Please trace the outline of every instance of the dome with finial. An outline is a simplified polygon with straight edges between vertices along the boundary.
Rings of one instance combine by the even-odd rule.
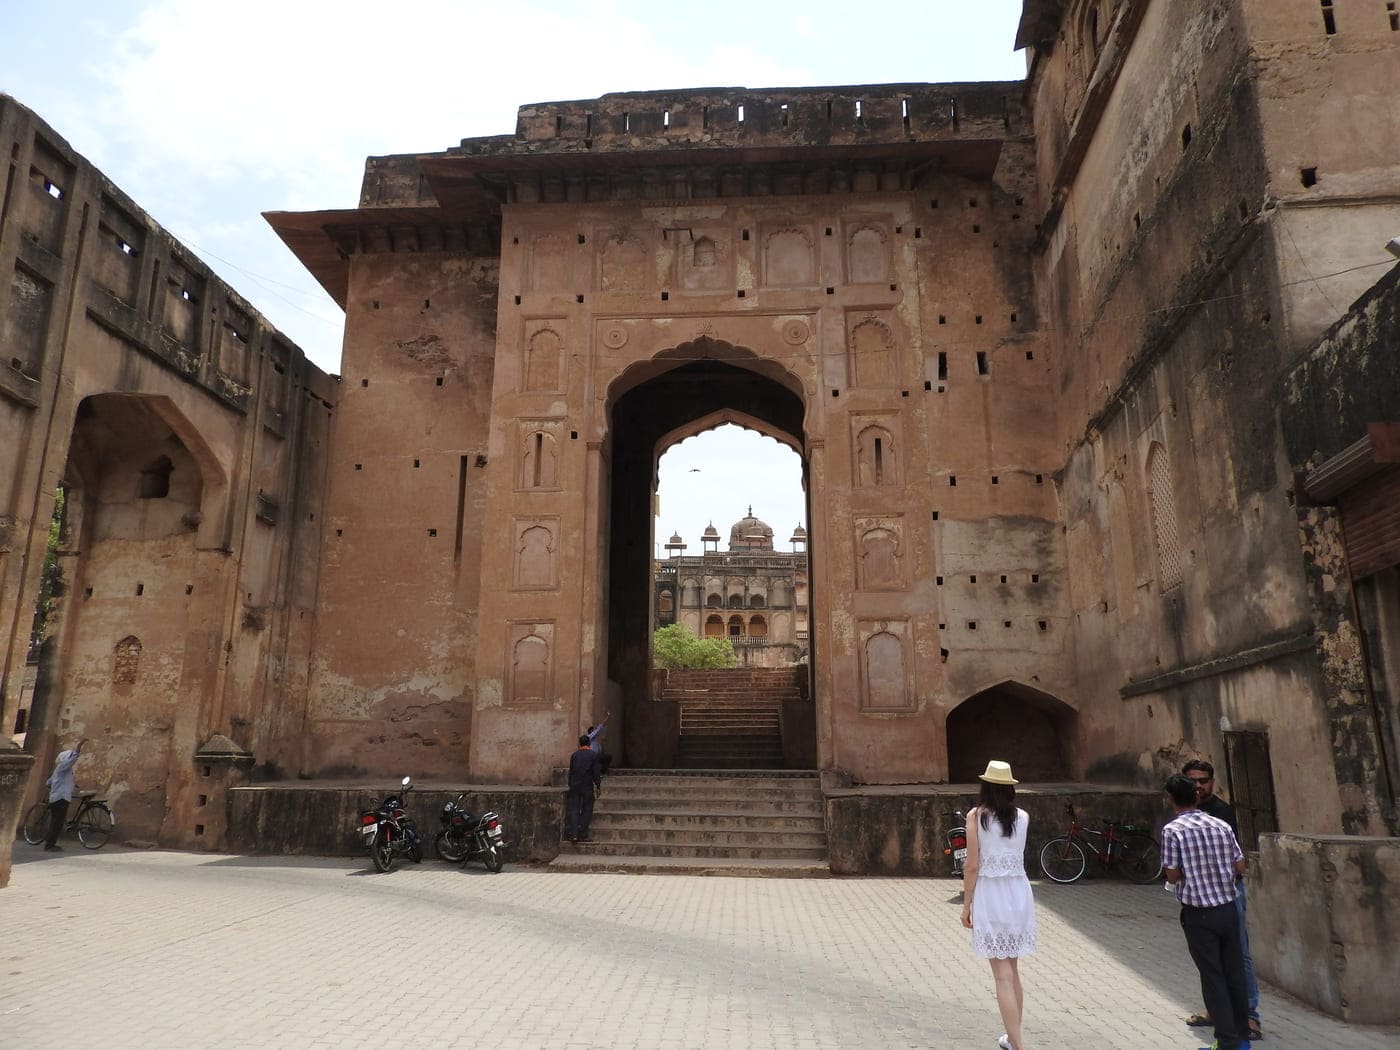
[[[730,551],[752,550],[773,550],[773,528],[754,516],[750,504],[747,516],[734,524],[731,529],[729,547]]]
[[[702,534],[702,540],[712,540],[718,542],[720,538],[720,534],[711,521]]]
[[[794,529],[791,537],[790,542],[806,541],[808,536],[807,531],[800,523]]]
[[[683,542],[682,538],[679,533],[673,533],[668,542],[672,545],[682,544]]]

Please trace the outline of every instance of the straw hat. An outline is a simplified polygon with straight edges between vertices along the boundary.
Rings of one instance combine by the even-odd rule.
[[[993,760],[988,762],[985,772],[978,778],[989,783],[1005,785],[1014,785],[1019,782],[1012,776],[1011,767],[1008,762]]]

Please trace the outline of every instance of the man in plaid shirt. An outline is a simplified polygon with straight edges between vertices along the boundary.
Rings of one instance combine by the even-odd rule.
[[[1167,881],[1174,889],[1181,906],[1180,920],[1189,950],[1200,975],[1204,1004],[1215,1023],[1216,1046],[1220,1050],[1249,1048],[1248,1008],[1238,916],[1234,901],[1236,892],[1235,877],[1244,873],[1246,862],[1230,826],[1198,809],[1196,787],[1188,777],[1176,774],[1167,780],[1164,790],[1177,815],[1162,830],[1162,858]]]

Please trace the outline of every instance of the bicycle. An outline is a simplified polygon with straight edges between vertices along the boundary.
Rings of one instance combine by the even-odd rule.
[[[1130,881],[1140,884],[1151,883],[1162,876],[1160,847],[1152,837],[1134,825],[1112,820],[1104,820],[1104,831],[1087,828],[1078,822],[1073,803],[1067,803],[1065,808],[1071,822],[1068,833],[1046,842],[1040,852],[1040,867],[1048,878],[1059,883],[1073,883],[1084,876],[1090,853],[1106,867],[1119,866]],[[1091,835],[1101,843],[1096,847],[1090,840]]]
[[[115,823],[113,815],[105,800],[96,798],[96,792],[78,792],[80,802],[71,819],[66,821],[63,830],[76,831],[79,840],[85,848],[93,850],[101,848],[107,841],[114,829]],[[31,845],[38,845],[46,840],[50,825],[49,803],[42,801],[34,804],[26,815],[22,828],[25,841]]]

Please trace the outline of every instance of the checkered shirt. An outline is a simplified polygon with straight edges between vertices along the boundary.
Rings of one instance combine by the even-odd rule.
[[[1201,908],[1217,907],[1232,902],[1236,895],[1234,863],[1244,857],[1228,824],[1197,809],[1192,809],[1181,813],[1164,827],[1162,835],[1162,860],[1164,867],[1178,869],[1182,872],[1182,879],[1173,887],[1180,904]]]

